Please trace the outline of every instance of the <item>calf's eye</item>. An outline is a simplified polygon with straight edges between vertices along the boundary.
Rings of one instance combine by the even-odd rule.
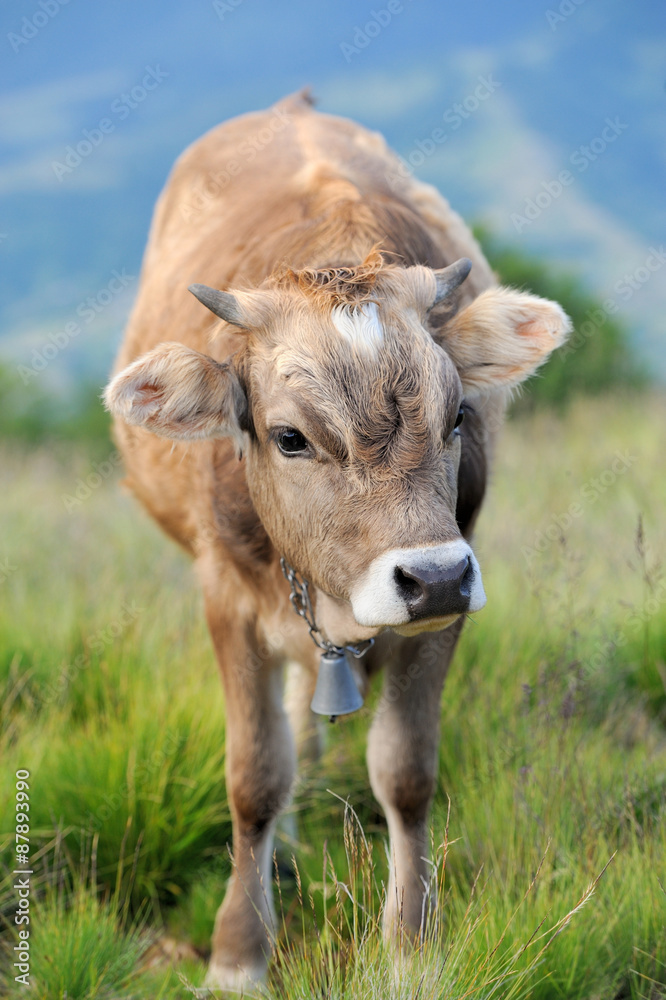
[[[305,452],[308,448],[308,442],[301,433],[293,428],[283,428],[277,433],[276,440],[279,450],[285,455],[289,456]]]
[[[451,433],[451,438],[453,439],[460,436],[461,432],[460,427],[465,415],[463,406],[461,406],[458,412],[454,423],[454,427]]]

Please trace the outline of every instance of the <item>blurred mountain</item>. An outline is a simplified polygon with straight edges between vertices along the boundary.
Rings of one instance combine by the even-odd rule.
[[[373,6],[344,0],[276,5],[264,0],[218,0],[185,5],[172,0],[84,4],[59,0],[24,0],[0,10],[2,47],[0,115],[0,356],[9,359],[24,383],[38,378],[67,390],[81,377],[105,378],[134,295],[153,205],[176,156],[205,130],[233,115],[269,105],[283,95],[310,83],[324,111],[350,116],[381,131],[419,177],[435,184],[468,220],[481,223],[499,239],[580,274],[591,291],[610,304],[632,330],[637,348],[658,375],[665,377],[664,324],[666,308],[666,207],[663,190],[666,155],[666,8],[654,0],[599,5],[590,0],[561,0],[546,8],[521,0],[508,5],[444,4],[429,0],[381,0]]]

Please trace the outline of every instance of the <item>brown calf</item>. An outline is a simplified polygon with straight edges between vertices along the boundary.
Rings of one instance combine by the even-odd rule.
[[[295,745],[313,741],[309,707],[319,656],[303,621],[294,616],[280,565],[281,556],[310,582],[318,628],[338,646],[378,637],[361,670],[384,667],[386,688],[368,738],[368,765],[372,788],[387,816],[393,861],[385,915],[386,934],[395,935],[399,918],[413,934],[422,926],[427,870],[427,816],[435,784],[441,689],[464,616],[485,604],[481,573],[468,541],[483,498],[488,462],[509,389],[522,381],[562,342],[570,326],[559,305],[497,285],[471,233],[433,188],[403,176],[383,139],[351,122],[314,112],[306,96],[296,95],[270,110],[227,121],[189,148],[178,161],[156,209],[136,304],[106,397],[133,490],[155,519],[195,557],[227,701],[227,787],[233,819],[235,871],[215,925],[209,984],[230,987],[264,976],[275,926],[270,887],[273,832],[278,814],[287,804],[295,773]],[[301,668],[288,719],[282,700],[282,669],[287,662]],[[194,281],[193,293],[219,318],[215,320],[186,289]]]

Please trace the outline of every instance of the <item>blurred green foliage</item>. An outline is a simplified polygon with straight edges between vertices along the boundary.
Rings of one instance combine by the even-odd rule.
[[[629,331],[617,314],[606,310],[602,301],[587,291],[581,279],[574,274],[561,271],[536,258],[527,256],[514,246],[501,245],[483,226],[476,226],[474,232],[500,282],[560,303],[572,321],[573,330],[566,345],[554,353],[535,378],[528,381],[513,404],[513,413],[531,411],[543,404],[560,409],[577,396],[601,394],[616,389],[635,390],[648,383],[648,375],[632,344]]]
[[[67,395],[59,394],[41,386],[38,379],[24,385],[14,369],[0,363],[0,439],[9,440],[23,447],[50,446],[78,444],[93,455],[108,452],[110,441],[110,419],[102,404],[100,397],[102,386],[87,381]]]

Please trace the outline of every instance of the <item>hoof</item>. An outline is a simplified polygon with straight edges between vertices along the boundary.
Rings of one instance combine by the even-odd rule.
[[[266,977],[266,966],[243,967],[239,966],[234,967],[211,959],[207,974],[204,981],[204,987],[213,990],[217,989],[236,993],[247,992],[253,988],[264,984]]]

